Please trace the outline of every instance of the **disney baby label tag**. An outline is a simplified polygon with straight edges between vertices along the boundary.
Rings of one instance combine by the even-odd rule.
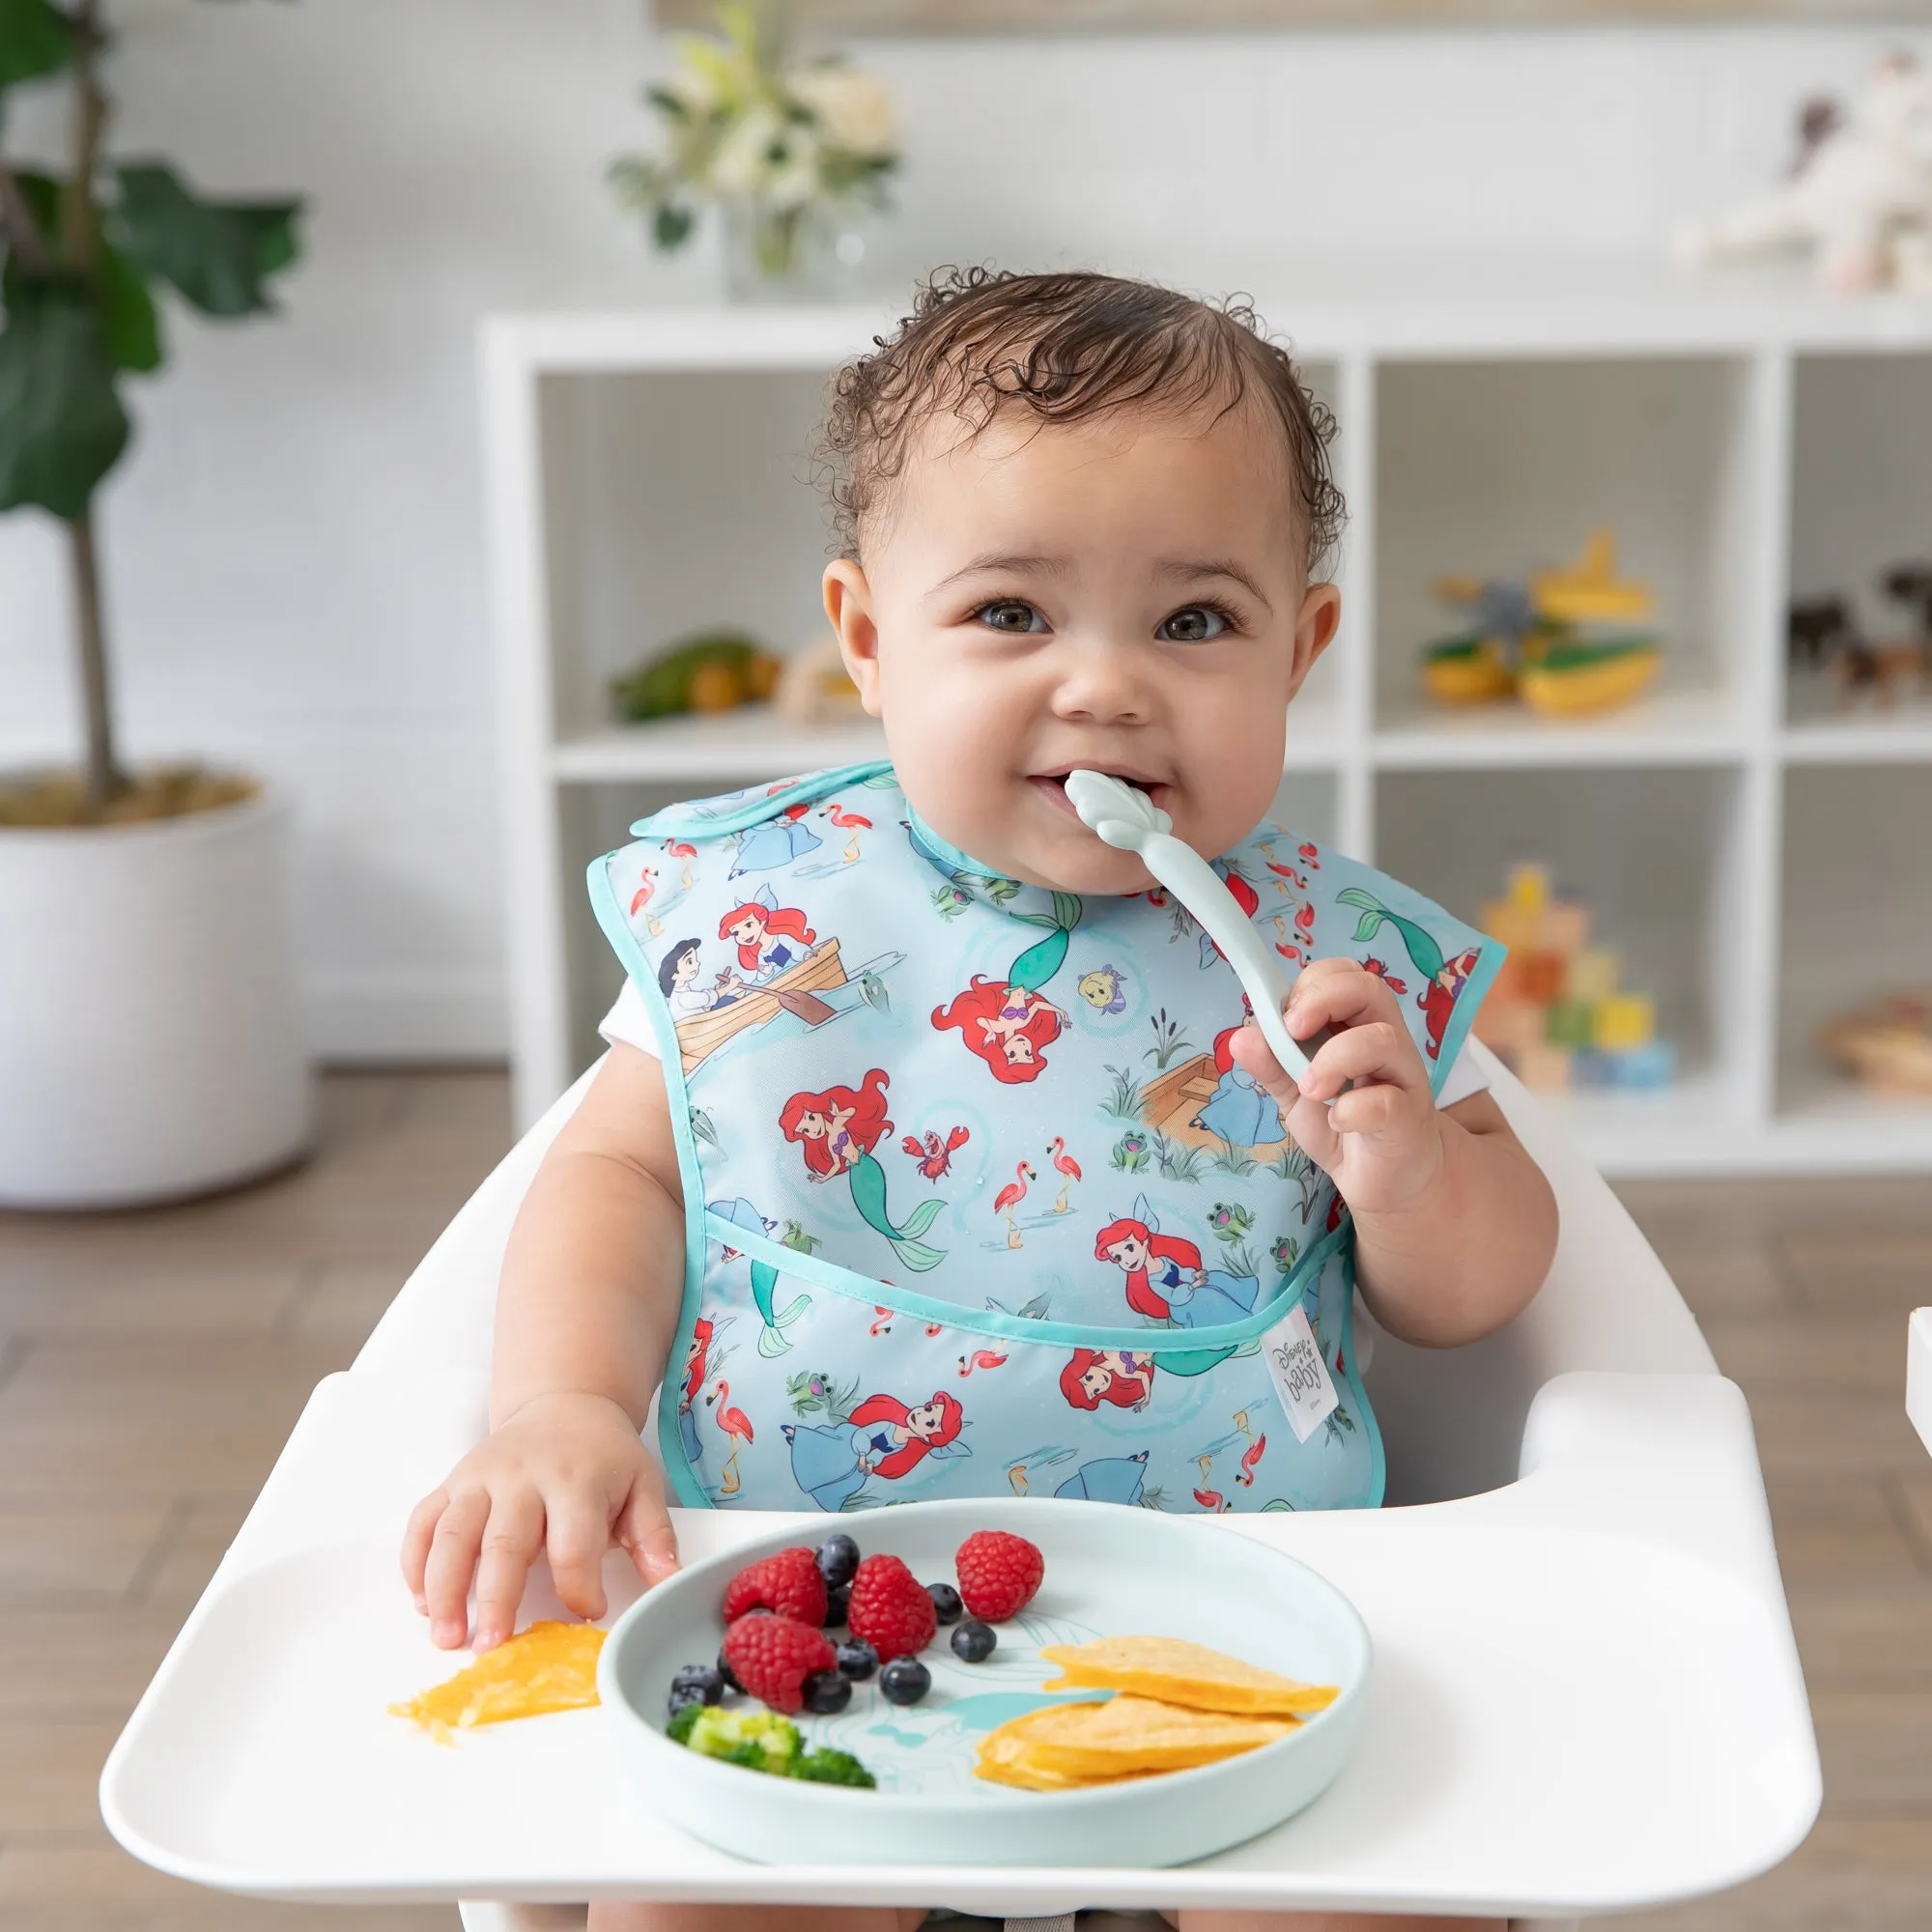
[[[1297,1300],[1291,1312],[1263,1338],[1262,1350],[1273,1386],[1299,1442],[1305,1442],[1339,1405],[1339,1398],[1302,1305]]]

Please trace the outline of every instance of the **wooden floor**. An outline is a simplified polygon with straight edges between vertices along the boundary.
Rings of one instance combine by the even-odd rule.
[[[274,1907],[204,1893],[150,1873],[114,1848],[99,1823],[94,1784],[108,1746],[241,1519],[315,1379],[345,1364],[410,1267],[507,1143],[504,1083],[489,1073],[330,1077],[319,1156],[302,1170],[225,1198],[166,1211],[70,1219],[0,1215],[0,1928],[12,1932],[124,1932],[125,1928],[454,1932],[446,1909],[354,1912]],[[1826,1764],[1826,1813],[1806,1846],[1783,1869],[1726,1898],[1614,1923],[1650,1932],[1757,1932],[1761,1927],[1903,1932],[1932,1928],[1932,1466],[1900,1412],[1905,1311],[1932,1298],[1932,1181],[1643,1184],[1624,1194],[1703,1321],[1720,1362],[1750,1396]]]

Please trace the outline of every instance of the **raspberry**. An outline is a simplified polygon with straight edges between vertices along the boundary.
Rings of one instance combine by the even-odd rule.
[[[803,1708],[805,1681],[821,1671],[836,1669],[834,1649],[818,1628],[777,1615],[745,1617],[732,1624],[724,1636],[724,1655],[740,1686],[773,1710],[790,1716]]]
[[[966,1608],[975,1617],[989,1622],[1003,1621],[1016,1614],[1033,1599],[1043,1577],[1044,1564],[1039,1550],[1030,1541],[1006,1531],[981,1531],[970,1536],[955,1554],[955,1569]]]
[[[860,1564],[852,1583],[846,1625],[851,1634],[871,1644],[883,1662],[915,1655],[932,1640],[938,1623],[931,1597],[900,1559],[889,1554],[867,1556]]]
[[[722,1611],[728,1626],[753,1607],[769,1608],[779,1616],[814,1626],[822,1625],[827,1611],[827,1588],[811,1550],[804,1548],[790,1548],[739,1571],[727,1585]]]

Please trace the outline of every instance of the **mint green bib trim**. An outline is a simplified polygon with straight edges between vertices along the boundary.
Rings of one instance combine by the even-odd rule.
[[[789,1275],[868,1306],[885,1306],[923,1321],[941,1321],[947,1327],[1001,1339],[1072,1348],[1129,1349],[1151,1353],[1182,1355],[1211,1352],[1192,1331],[1103,1326],[1009,1316],[991,1310],[974,1310],[867,1277],[792,1248],[708,1213],[705,1222],[711,1236]],[[1329,1258],[1345,1249],[1351,1235],[1351,1221],[1345,1215],[1339,1226],[1300,1259],[1291,1275],[1280,1277],[1269,1298],[1244,1321],[1218,1325],[1207,1333],[1236,1346],[1257,1338],[1280,1321],[1289,1303]]]
[[[691,1127],[689,1096],[683,1080],[681,1055],[671,1017],[628,923],[611,892],[607,862],[600,857],[587,867],[586,881],[595,917],[635,985],[649,992],[644,1000],[663,1069],[684,1197],[685,1253],[677,1334],[685,1333],[696,1315],[702,1289],[706,1249],[701,1172]],[[660,1460],[676,1502],[687,1508],[716,1507],[690,1470],[677,1438],[673,1417],[675,1381],[668,1363],[657,1397]]]

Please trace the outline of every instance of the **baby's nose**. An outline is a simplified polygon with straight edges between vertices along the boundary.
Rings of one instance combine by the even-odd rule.
[[[1055,692],[1054,709],[1060,717],[1110,724],[1146,723],[1153,713],[1153,693],[1138,653],[1098,640],[1078,645],[1069,652]]]

